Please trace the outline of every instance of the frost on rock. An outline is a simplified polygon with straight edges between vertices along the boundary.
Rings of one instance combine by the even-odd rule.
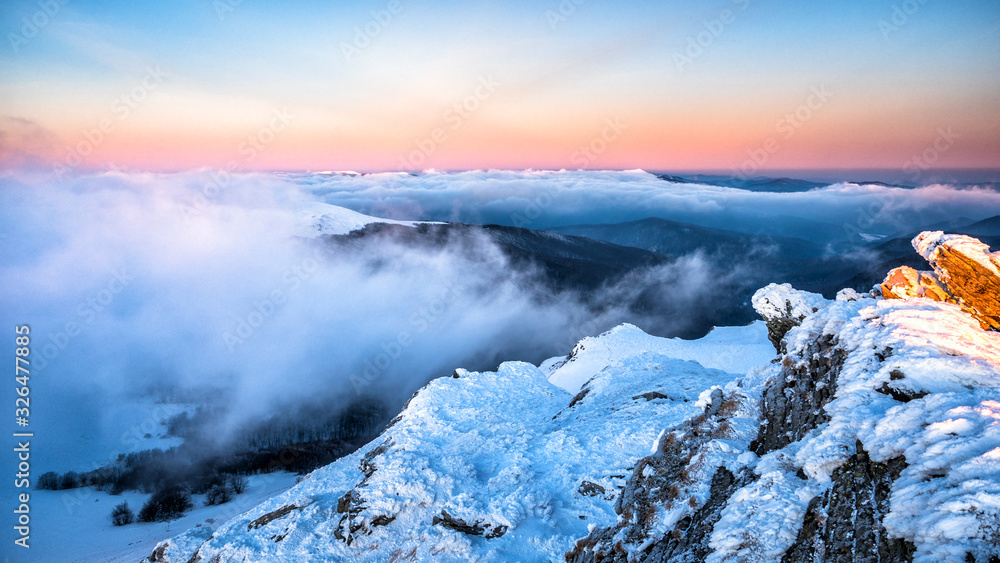
[[[747,449],[751,438],[756,434],[759,396],[754,393],[761,386],[749,384],[766,376],[766,370],[758,370],[745,381],[733,382],[724,387],[707,390],[699,402],[705,410],[671,428],[658,438],[654,453],[638,461],[614,507],[620,517],[614,526],[593,529],[566,554],[566,560],[574,563],[648,561],[703,561],[710,552],[709,536],[729,496],[749,479],[745,464],[754,457]]]
[[[832,303],[776,284],[758,292],[753,303],[766,319],[783,323],[771,336],[787,349],[780,362],[728,386],[749,397],[760,396],[760,426],[735,461],[700,457],[704,443],[695,428],[709,418],[709,411],[670,430],[658,442],[658,452],[638,464],[620,498],[621,520],[614,526],[592,530],[566,558],[571,561],[688,562],[871,562],[919,562],[992,563],[1000,558],[1000,333],[983,330],[978,320],[957,305],[923,299],[875,300],[844,292]],[[674,495],[688,500],[689,509],[679,511]]]
[[[816,312],[827,302],[821,295],[808,292],[795,290],[790,284],[777,284],[773,283],[759,290],[752,296],[752,305],[759,315],[765,320],[768,331],[768,336],[775,349],[780,353],[786,352],[782,339],[792,327],[797,326],[807,317]]]

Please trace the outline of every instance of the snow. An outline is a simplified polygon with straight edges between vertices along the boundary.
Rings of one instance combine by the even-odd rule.
[[[798,321],[810,315],[825,305],[827,301],[819,294],[796,290],[789,284],[779,284],[773,283],[756,291],[751,300],[753,307],[764,319],[768,320],[785,317],[790,317]]]
[[[733,389],[740,374],[707,367],[688,358],[699,357],[717,365],[739,366],[768,362],[774,356],[762,325],[757,324],[716,331],[697,342],[656,338],[628,324],[580,343],[569,373],[547,361],[542,369],[526,363],[506,362],[495,372],[466,372],[432,381],[415,395],[399,418],[378,440],[351,456],[319,470],[291,490],[234,519],[200,547],[202,557],[255,561],[345,560],[383,561],[406,554],[416,560],[469,561],[557,561],[591,527],[615,523],[614,499],[636,461],[647,454],[664,429],[703,412],[712,388]],[[746,416],[739,448],[719,439],[703,454],[735,465],[756,428],[756,410]],[[204,537],[197,529],[170,541],[170,561],[186,561]],[[433,522],[444,513],[485,530],[506,530],[499,538],[465,534]],[[348,515],[338,512],[338,501],[352,488],[362,499],[363,509],[353,517],[355,532],[350,535]],[[255,519],[293,505],[289,514],[255,530],[247,530]],[[365,454],[384,449],[370,460],[376,470],[367,477],[358,468]],[[560,374],[574,381],[571,392],[555,381]],[[335,531],[351,538],[350,545],[335,537]],[[592,483],[590,494],[582,494],[581,485]]]
[[[325,235],[341,235],[362,229],[367,225],[375,223],[382,223],[414,227],[422,223],[437,224],[441,223],[414,221],[402,221],[379,218],[366,215],[341,207],[319,202],[311,202],[298,210],[298,227],[297,234],[304,237],[315,237]]]
[[[47,563],[53,561],[82,561],[106,563],[134,563],[150,555],[158,542],[189,528],[192,535],[207,535],[216,526],[285,490],[294,484],[297,476],[289,473],[273,473],[265,475],[250,476],[247,491],[226,504],[205,507],[203,494],[191,496],[195,507],[181,518],[171,522],[139,523],[118,527],[112,525],[110,515],[113,507],[125,500],[136,514],[150,495],[132,491],[113,496],[90,487],[59,491],[32,490],[30,502],[32,518],[30,549],[9,547],[16,556],[15,561]]]
[[[793,543],[810,497],[823,492],[833,471],[854,453],[854,445],[859,439],[874,461],[882,462],[903,455],[908,464],[893,486],[889,512],[883,521],[890,537],[902,537],[916,545],[915,562],[963,561],[966,552],[984,552],[1000,519],[1000,461],[993,452],[1000,446],[1000,389],[1000,333],[981,331],[977,322],[954,305],[926,300],[860,300],[831,302],[786,335],[789,359],[822,334],[833,335],[848,355],[838,377],[836,397],[824,407],[831,419],[800,441],[763,457],[754,470],[761,478],[737,493],[737,502],[730,502],[713,534],[714,562],[732,557],[758,561],[783,552]],[[889,382],[918,396],[905,404],[875,390]],[[755,553],[766,555],[763,559],[748,558],[745,546],[733,538],[756,538]],[[794,474],[799,467],[809,477],[805,482]]]
[[[645,352],[654,353],[673,358],[695,361],[706,367],[733,373],[743,374],[755,367],[765,364],[775,357],[774,349],[767,340],[767,329],[763,322],[758,321],[744,327],[718,327],[698,340],[668,339],[650,336],[631,324],[623,324],[599,336],[585,338],[578,343],[569,358],[553,358],[543,363],[541,369],[547,373],[551,382],[571,393],[577,393],[588,379],[622,356],[630,356]]]
[[[169,541],[170,561],[185,561],[197,550],[207,560],[273,561],[338,560],[545,561],[562,560],[564,553],[592,530],[615,526],[614,499],[639,460],[658,449],[665,436],[706,411],[717,392],[738,400],[730,431],[706,441],[691,452],[683,495],[698,504],[708,501],[711,477],[719,466],[739,474],[749,469],[755,477],[729,499],[710,537],[711,561],[778,561],[795,540],[810,501],[830,487],[832,474],[850,457],[859,441],[875,463],[904,456],[907,465],[893,484],[884,525],[889,537],[904,538],[916,547],[914,562],[965,561],[965,554],[995,552],[1000,526],[1000,333],[983,331],[975,320],[955,305],[922,299],[875,300],[845,290],[834,301],[774,283],[754,295],[753,306],[767,318],[792,317],[801,323],[784,336],[788,354],[777,364],[763,322],[717,330],[697,341],[657,338],[627,324],[581,341],[568,357],[550,359],[538,366],[517,362],[503,363],[496,372],[466,372],[432,381],[413,398],[396,422],[377,440],[351,456],[314,472],[299,485],[235,518],[210,535],[197,527]],[[813,360],[809,346],[825,335],[845,353],[833,398],[823,407],[829,420],[788,446],[757,458],[747,447],[759,428],[761,392],[788,366]],[[624,546],[630,553],[659,538],[696,508],[686,502],[659,508],[654,522],[639,543]],[[479,535],[461,532],[434,521],[445,515],[481,530]],[[352,504],[341,501],[350,490],[360,499]],[[281,516],[255,527],[268,514]]]

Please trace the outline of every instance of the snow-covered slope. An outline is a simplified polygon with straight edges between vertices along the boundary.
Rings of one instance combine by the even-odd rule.
[[[699,342],[651,337],[633,326],[623,325],[578,347],[571,361],[554,371],[553,378],[571,367],[573,394],[546,379],[553,362],[541,369],[525,363],[504,363],[497,372],[456,372],[456,377],[436,379],[418,392],[387,431],[379,439],[353,455],[317,471],[293,489],[224,525],[206,542],[203,530],[193,531],[164,544],[158,559],[186,562],[195,550],[204,560],[289,561],[386,561],[398,559],[457,561],[548,561],[559,558],[591,527],[615,523],[614,499],[636,461],[648,454],[661,431],[703,412],[710,388],[730,385],[739,376],[673,356],[713,358],[715,365],[744,366],[754,358],[768,359],[773,355],[762,322],[751,326],[714,332]],[[756,430],[755,415],[746,426]]]
[[[343,235],[363,228],[367,225],[374,223],[383,223],[410,226],[412,227],[425,222],[417,221],[400,221],[375,217],[356,212],[346,208],[319,202],[311,202],[298,210],[298,224],[297,235],[305,237],[314,237],[324,235]]]
[[[668,357],[698,362],[705,367],[742,374],[757,366],[765,364],[774,357],[774,350],[767,342],[767,330],[763,322],[759,321],[744,327],[717,327],[704,337],[696,340],[666,339],[648,335],[633,325],[623,324],[598,337],[588,337],[580,341],[569,356],[553,358],[542,364],[541,368],[548,374],[550,382],[572,393],[577,393],[592,375],[623,357],[631,357],[649,351]]]
[[[157,547],[154,561],[377,561],[764,562],[920,562],[991,563],[1000,557],[1000,332],[985,330],[968,306],[925,298],[883,299],[844,289],[834,301],[772,283],[752,300],[767,323],[716,331],[698,342],[655,338],[628,324],[581,342],[568,357],[551,359],[538,366],[506,362],[495,372],[458,372],[430,383],[415,396],[384,434],[359,452],[313,473],[302,484],[211,531],[193,530]],[[970,277],[956,274],[947,286],[953,291]]]
[[[760,409],[761,425],[755,439],[739,453],[741,466],[721,462],[686,485],[690,489],[712,487],[710,499],[681,489],[680,497],[692,499],[691,520],[677,524],[667,499],[654,485],[663,477],[705,468],[698,457],[660,451],[639,463],[655,469],[633,475],[622,494],[631,505],[659,507],[652,517],[643,517],[626,510],[621,520],[609,528],[595,529],[576,545],[569,561],[846,562],[893,561],[985,563],[1000,555],[1000,333],[983,331],[975,319],[956,305],[923,299],[872,299],[846,290],[834,301],[822,301],[786,286],[771,285],[753,299],[761,311],[790,320],[779,345],[788,352],[767,370]],[[742,381],[747,394],[755,394],[752,377]],[[655,468],[673,464],[683,468],[670,474]]]
[[[115,496],[89,487],[58,491],[34,490],[30,493],[32,521],[29,550],[5,546],[0,551],[0,561],[26,563],[76,562],[99,563],[134,563],[149,555],[159,542],[187,529],[192,537],[208,537],[213,524],[218,525],[286,490],[296,482],[298,476],[292,473],[277,472],[269,474],[250,476],[247,490],[227,504],[204,506],[204,495],[193,495],[194,508],[179,519],[168,522],[138,523],[118,527],[112,524],[111,515],[113,507],[125,501],[137,513],[150,495],[131,490]],[[11,554],[9,559],[1,556]]]

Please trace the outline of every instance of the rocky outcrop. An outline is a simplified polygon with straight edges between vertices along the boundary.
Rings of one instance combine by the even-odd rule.
[[[752,304],[767,323],[769,339],[781,356],[760,400],[760,428],[748,449],[760,457],[746,465],[717,465],[711,468],[707,495],[696,495],[690,477],[706,439],[701,427],[726,415],[716,401],[688,425],[664,434],[655,453],[637,464],[615,506],[620,518],[616,526],[594,529],[565,556],[572,563],[610,562],[683,563],[702,561],[780,561],[784,563],[908,563],[919,553],[912,534],[888,523],[886,516],[910,500],[892,496],[908,463],[903,455],[873,459],[858,436],[839,459],[831,463],[826,477],[817,478],[818,465],[801,466],[800,448],[822,448],[816,438],[834,423],[830,411],[842,385],[860,398],[859,377],[869,377],[868,397],[887,396],[899,404],[916,404],[930,393],[899,370],[898,350],[878,340],[859,340],[846,321],[864,309],[892,310],[852,291],[838,294],[836,308],[818,295],[796,291],[788,285],[773,284],[755,293]],[[1000,320],[1000,254],[988,254],[986,245],[969,238],[925,232],[913,241],[914,247],[933,264],[935,272],[921,272],[905,267],[892,270],[881,288],[884,296],[894,299],[923,298],[955,304],[977,319],[983,329],[996,329]],[[733,524],[732,514],[754,514],[776,493],[769,482],[793,488],[786,505],[779,505],[775,517],[798,512],[787,523],[785,545],[767,553],[749,535],[722,556],[718,549],[728,542],[718,534],[746,534],[748,530],[768,529],[765,523],[741,529]],[[985,562],[996,556],[987,551],[955,547],[954,551],[969,561]],[[692,507],[680,518],[668,517],[683,502]],[[882,326],[881,315],[871,313],[870,326]],[[823,455],[837,459],[836,446],[830,445]],[[784,478],[770,473],[783,462]],[[939,479],[945,473],[931,473],[928,478]],[[795,497],[801,498],[799,508],[793,507]],[[885,454],[886,445],[874,443]]]
[[[787,332],[800,324],[809,315],[817,311],[819,306],[824,300],[821,295],[796,290],[789,284],[777,284],[773,283],[755,292],[752,298],[752,304],[757,313],[763,318],[768,329],[768,338],[780,355],[786,353],[786,347],[782,340]]]
[[[927,231],[912,240],[913,247],[933,266],[933,272],[921,272],[905,266],[891,270],[880,288],[883,298],[901,298],[920,297],[956,304],[977,319],[984,329],[1000,330],[1000,252],[990,253],[987,245],[974,238],[962,235],[947,235],[940,231]]]
[[[836,346],[836,338],[827,334],[808,343],[804,350],[783,359],[781,373],[765,391],[761,407],[763,416],[762,425],[757,439],[751,444],[750,449],[760,455],[782,448],[798,440],[829,419],[823,407],[835,394],[837,387],[837,378],[846,356],[845,351]]]
[[[573,563],[682,562],[701,562],[711,551],[709,541],[713,528],[728,498],[750,479],[747,471],[736,475],[724,467],[714,467],[707,463],[705,452],[719,443],[714,440],[734,438],[734,422],[746,397],[737,392],[714,389],[702,414],[660,437],[652,455],[639,460],[615,504],[615,510],[620,516],[618,525],[612,527],[595,529],[566,554],[566,560]],[[683,514],[667,534],[655,534],[665,510]],[[704,481],[710,481],[706,501],[699,501],[698,486]]]
[[[912,561],[915,549],[913,544],[898,538],[889,538],[882,524],[883,516],[889,512],[889,498],[892,486],[906,465],[904,458],[894,458],[885,463],[873,462],[859,441],[854,455],[832,474],[833,485],[825,494],[815,497],[810,503],[797,539],[782,559],[782,563],[810,562],[815,563],[902,563]]]

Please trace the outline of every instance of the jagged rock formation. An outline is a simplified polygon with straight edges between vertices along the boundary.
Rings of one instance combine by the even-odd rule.
[[[881,302],[843,291],[834,304],[775,283],[754,295],[754,306],[767,322],[770,340],[782,355],[762,393],[760,431],[747,448],[759,456],[740,468],[718,464],[710,469],[711,493],[707,498],[688,493],[679,477],[692,468],[691,446],[670,446],[639,462],[619,500],[621,517],[618,525],[593,531],[566,554],[567,562],[670,562],[892,563],[945,561],[986,563],[1000,560],[999,514],[984,517],[980,504],[1000,503],[1000,484],[987,485],[977,500],[954,501],[949,507],[929,498],[955,498],[985,474],[1000,473],[1000,461],[988,462],[1000,438],[981,438],[974,450],[957,440],[943,447],[927,428],[950,427],[956,414],[1000,407],[1000,403],[976,394],[956,394],[950,382],[985,386],[995,399],[1000,382],[1000,339],[977,330],[998,300],[985,304],[964,285],[969,281],[979,295],[992,292],[988,266],[968,257],[981,246],[924,232],[913,244],[935,264],[936,273],[917,273],[898,268],[889,278],[906,282],[890,285],[896,299]],[[942,350],[950,357],[979,356],[981,379],[966,379],[959,361],[946,367],[931,359]],[[949,309],[906,303],[905,297],[924,297],[960,304],[975,320]],[[670,519],[671,505],[686,500],[694,508],[682,520]],[[999,413],[987,415],[985,436],[993,434]],[[984,473],[973,476],[958,468],[973,461]],[[933,405],[950,402],[968,406],[933,410]]]
[[[1000,252],[990,254],[989,246],[971,237],[960,235],[947,235],[940,231],[923,232],[911,241],[915,249],[932,265],[934,272],[920,272],[905,266],[892,270],[880,287],[883,298],[896,298],[923,297],[933,300],[957,304],[978,320],[984,329],[1000,330]]]
[[[913,544],[899,538],[889,538],[881,521],[889,511],[889,501],[892,485],[906,466],[905,460],[901,457],[891,459],[885,463],[873,462],[858,441],[855,454],[832,474],[833,484],[824,494],[813,498],[805,515],[802,527],[795,542],[782,559],[782,563],[815,562],[842,563],[888,563],[912,561],[914,549]]]
[[[779,354],[785,354],[787,350],[783,342],[783,338],[788,331],[797,326],[808,316],[817,311],[820,305],[825,302],[821,295],[807,292],[795,291],[790,284],[771,284],[759,290],[753,295],[752,300],[753,307],[764,320],[768,329],[768,337]]]
[[[836,392],[837,378],[846,356],[844,350],[837,347],[835,336],[824,335],[814,341],[808,342],[805,348],[797,353],[795,358],[787,356],[782,360],[782,372],[764,392],[762,404],[762,426],[758,436],[749,448],[760,456],[779,449],[799,440],[830,418],[823,408]]]
[[[598,530],[579,542],[566,556],[566,560],[575,563],[620,563],[650,561],[700,562],[712,551],[708,540],[727,498],[749,479],[745,473],[738,477],[724,467],[715,467],[720,460],[712,457],[712,450],[723,440],[741,442],[738,418],[755,411],[751,401],[736,389],[713,389],[703,413],[660,437],[653,454],[639,461],[618,498],[614,508],[620,519],[615,526]],[[676,524],[671,532],[656,542],[648,541],[664,513],[673,513]],[[707,492],[708,501],[700,506],[695,500],[707,480],[709,484]],[[634,550],[624,549],[624,545],[647,547]]]

